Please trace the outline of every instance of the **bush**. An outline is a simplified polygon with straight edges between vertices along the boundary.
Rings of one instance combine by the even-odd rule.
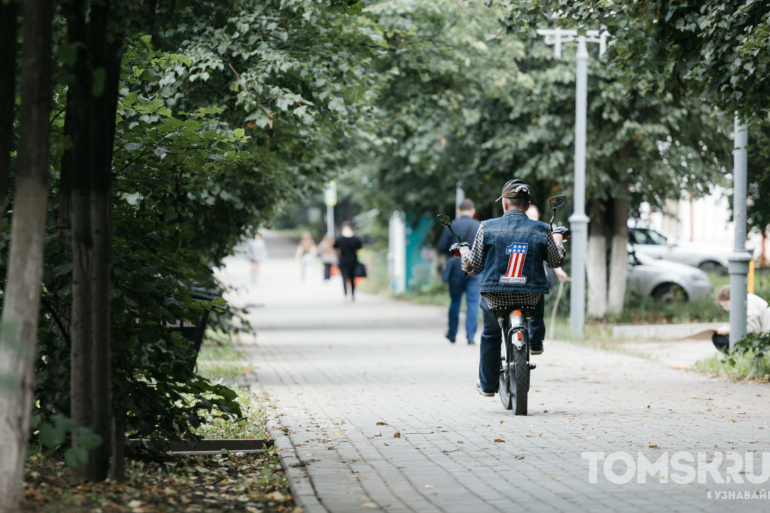
[[[724,373],[734,379],[752,378],[757,379],[766,379],[770,372],[770,334],[750,334],[735,344],[729,354],[720,354],[704,360],[700,360],[695,364],[698,371],[719,374]]]

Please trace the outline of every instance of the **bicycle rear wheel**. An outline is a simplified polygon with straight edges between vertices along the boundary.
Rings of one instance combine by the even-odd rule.
[[[520,350],[514,346],[512,347],[513,355],[513,361],[510,367],[509,391],[512,401],[515,405],[515,415],[527,415],[528,405],[528,394],[530,383],[530,370],[528,362],[528,340],[525,340]]]

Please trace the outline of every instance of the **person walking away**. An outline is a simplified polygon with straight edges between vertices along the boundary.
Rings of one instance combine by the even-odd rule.
[[[267,259],[267,250],[265,242],[259,233],[255,233],[253,238],[248,240],[247,247],[247,253],[248,257],[251,262],[251,282],[255,284],[259,276],[259,270],[260,264],[265,262]]]
[[[460,312],[463,294],[466,298],[466,314],[465,331],[468,344],[473,345],[477,329],[479,298],[479,292],[481,284],[481,275],[466,275],[459,260],[455,258],[449,258],[446,264],[441,279],[447,283],[450,296],[450,305],[448,313],[448,327],[445,336],[451,343],[455,343],[458,330]],[[461,238],[461,242],[472,243],[480,226],[480,222],[474,218],[475,214],[475,205],[470,199],[464,199],[457,208],[457,217],[452,223],[452,230]],[[439,241],[439,250],[446,253],[452,244],[456,242],[456,238],[445,226]]]
[[[351,301],[355,301],[355,269],[358,264],[357,251],[362,248],[362,241],[354,234],[353,225],[349,220],[342,223],[342,230],[341,235],[337,237],[334,243],[334,248],[339,249],[339,257],[338,261],[343,280],[343,286],[346,302],[348,297],[347,280],[350,280]]]
[[[747,334],[756,334],[758,335],[770,333],[770,308],[768,308],[768,303],[757,295],[749,293],[747,296]],[[712,336],[712,341],[715,347],[720,351],[724,353],[728,352],[730,343],[729,332],[730,330],[729,325],[724,325],[717,330]],[[730,310],[730,285],[723,285],[718,292],[716,300],[717,304],[729,312]]]
[[[301,279],[304,283],[310,275],[315,259],[317,248],[312,237],[309,232],[304,232],[302,236],[295,255],[295,260],[300,261],[301,269]]]
[[[319,246],[319,255],[324,265],[324,281],[329,282],[331,275],[331,268],[338,263],[337,253],[335,249],[335,240],[328,232],[323,238]]]
[[[564,282],[569,278],[566,272],[561,267],[553,269],[548,266],[547,262],[544,262],[545,269],[548,277],[549,288],[552,288],[560,282]],[[533,205],[530,205],[526,212],[527,217],[531,220],[536,221],[540,221],[540,212],[537,206]]]
[[[482,275],[481,294],[485,301],[481,303],[483,323],[480,352],[479,379],[475,387],[482,396],[491,397],[497,392],[499,383],[502,332],[497,320],[496,309],[507,311],[515,307],[534,307],[530,327],[530,354],[535,355],[543,354],[545,333],[543,294],[549,293],[548,282],[543,263],[547,262],[551,268],[561,267],[566,252],[562,244],[563,236],[569,230],[557,227],[552,234],[547,224],[529,219],[525,213],[531,203],[529,186],[519,178],[506,183],[498,200],[502,200],[503,217],[484,221],[478,229],[472,248],[460,247],[464,270],[473,275]]]

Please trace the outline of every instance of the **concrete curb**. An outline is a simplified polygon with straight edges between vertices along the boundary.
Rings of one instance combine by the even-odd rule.
[[[282,467],[288,478],[291,492],[297,506],[303,509],[303,513],[331,513],[319,500],[311,479],[305,469],[305,465],[301,461],[297,454],[289,436],[281,428],[279,422],[274,419],[272,423],[268,422],[267,429],[274,442],[273,446],[278,449],[278,453]],[[258,383],[252,383],[252,393],[260,391],[264,394],[266,393]]]
[[[632,325],[612,325],[612,335],[617,338],[640,339],[668,339],[668,340],[688,338],[706,331],[717,329],[725,323],[715,323],[664,324]]]

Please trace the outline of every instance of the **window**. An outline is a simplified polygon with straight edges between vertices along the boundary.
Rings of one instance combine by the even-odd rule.
[[[654,230],[634,228],[629,231],[629,238],[632,243],[650,245],[666,245],[667,241],[666,237]]]

